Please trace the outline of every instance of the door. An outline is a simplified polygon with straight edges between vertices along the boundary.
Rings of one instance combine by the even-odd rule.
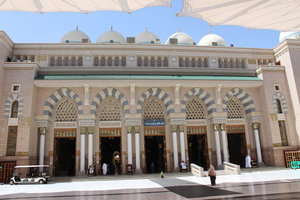
[[[209,168],[208,163],[208,158],[207,139],[206,134],[196,134],[194,135],[188,135],[188,147],[189,159],[190,163],[193,163],[202,167],[205,169]]]
[[[121,163],[122,163],[120,159],[117,163],[113,161],[114,157],[114,153],[116,152],[120,153],[121,149],[121,137],[101,137],[100,139],[101,159],[102,164],[101,167],[105,162],[107,165],[107,175],[121,174],[121,170],[122,168]],[[121,160],[121,156],[119,154],[120,158]]]
[[[165,171],[165,137],[163,136],[145,136],[145,140],[146,160],[146,165],[147,173],[160,173],[161,171]]]
[[[247,152],[245,137],[245,133],[229,133],[228,135],[227,133],[228,142],[229,154],[230,158],[230,162],[236,164],[241,166],[239,167],[245,167],[245,159]]]

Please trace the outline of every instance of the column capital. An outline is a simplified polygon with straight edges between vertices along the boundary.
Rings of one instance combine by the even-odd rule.
[[[127,133],[131,133],[132,131],[133,126],[132,127],[131,125],[126,127],[127,129]]]
[[[177,130],[178,125],[171,125],[172,132],[176,132]]]
[[[93,126],[89,126],[88,129],[88,134],[93,134],[94,130],[94,127]]]
[[[184,124],[180,124],[179,127],[180,132],[184,132]]]
[[[85,126],[80,126],[80,131],[81,135],[85,134],[86,128]]]
[[[220,127],[222,131],[225,131],[226,129],[226,125],[227,124],[224,123],[220,124]]]
[[[140,126],[135,125],[134,127],[135,133],[139,133],[140,131]]]
[[[259,126],[259,123],[252,123],[253,127],[254,130],[258,130]]]
[[[46,133],[47,127],[39,127],[40,133],[41,135],[45,135]]]
[[[214,131],[218,131],[220,127],[220,124],[213,124],[214,130]]]

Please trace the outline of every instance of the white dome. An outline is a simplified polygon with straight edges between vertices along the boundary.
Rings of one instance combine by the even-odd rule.
[[[136,35],[135,39],[135,43],[138,44],[152,44],[154,41],[154,44],[161,44],[161,43],[158,37],[153,33],[147,31],[143,31],[145,32],[140,33],[137,35]]]
[[[169,45],[170,43],[170,39],[176,38],[178,43],[178,45],[193,45],[194,42],[192,38],[187,34],[180,32],[178,32],[174,34],[169,37],[165,44]]]
[[[82,31],[74,30],[75,31],[71,31],[65,34],[62,38],[60,42],[61,43],[91,43],[91,41],[89,37],[84,33]],[[85,41],[87,38],[87,42]]]
[[[201,46],[216,46],[214,45],[212,44],[215,43],[217,47],[218,46],[227,46],[225,40],[221,37],[219,35],[213,34],[209,34],[205,36],[199,41],[198,45]]]
[[[106,32],[99,36],[99,37],[96,43],[110,43],[112,39],[113,43],[126,43],[126,41],[124,37],[119,33],[115,31],[108,31]]]
[[[299,39],[300,37],[300,31],[296,32],[281,32],[279,38],[279,42],[281,42],[285,40],[286,39]]]

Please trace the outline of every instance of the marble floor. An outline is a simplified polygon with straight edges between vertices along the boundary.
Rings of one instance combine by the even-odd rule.
[[[211,187],[209,177],[197,177],[193,176],[189,173],[184,174],[166,173],[163,179],[159,177],[159,174],[143,175],[130,175],[119,177],[116,180],[114,176],[106,176],[86,177],[82,178],[78,177],[71,179],[66,178],[54,179],[47,184],[28,184],[10,185],[8,184],[0,185],[0,199],[41,199],[45,200],[56,199],[77,200],[81,199],[126,200],[158,200],[165,199],[178,200],[191,199],[195,200],[202,199],[299,199],[300,193],[300,170],[284,169],[286,170],[258,171],[243,172],[239,175],[229,175],[219,170],[217,174],[216,185]]]

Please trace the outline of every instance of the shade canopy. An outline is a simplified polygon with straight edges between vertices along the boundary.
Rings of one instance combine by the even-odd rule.
[[[69,12],[88,13],[98,11],[105,11],[103,10],[112,11],[119,11],[127,13],[130,13],[139,9],[147,7],[160,6],[167,6],[171,7],[171,0],[50,0],[2,0],[0,3],[0,11],[22,11],[42,13],[53,12]]]
[[[183,6],[181,12],[176,15],[179,16],[184,16],[200,18],[206,21],[213,26],[220,25],[233,25],[242,26],[249,29],[267,29],[283,31],[300,31],[300,0],[183,0]]]

